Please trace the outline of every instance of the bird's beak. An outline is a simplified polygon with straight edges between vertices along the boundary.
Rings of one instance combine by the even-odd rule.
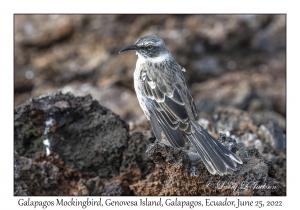
[[[139,48],[135,45],[130,45],[132,46],[128,46],[120,50],[119,53],[130,50],[136,50]]]

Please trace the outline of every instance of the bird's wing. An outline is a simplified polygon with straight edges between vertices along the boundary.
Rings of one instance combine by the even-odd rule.
[[[142,87],[143,91],[148,99],[152,101],[153,107],[151,111],[150,121],[157,138],[161,140],[160,130],[157,125],[158,124],[173,147],[183,147],[185,143],[182,131],[189,133],[191,132],[190,118],[188,109],[193,109],[190,103],[187,99],[190,95],[185,83],[182,73],[181,74],[182,68],[178,64],[173,66],[166,64],[163,66],[156,65],[148,66],[142,71],[141,76],[143,82]]]
[[[186,101],[188,102],[189,106],[189,107],[191,110],[193,114],[194,118],[196,117],[198,113],[196,107],[195,102],[194,104],[194,100],[186,84],[184,76],[182,72],[185,72],[185,69],[182,68],[182,71],[181,71],[177,73],[177,77],[178,77],[180,82],[176,85],[179,86],[180,84],[182,91],[186,97]]]
[[[221,175],[226,174],[228,168],[235,170],[236,168],[236,162],[242,164],[242,161],[234,154],[226,148],[218,141],[213,138],[210,134],[197,123],[194,119],[196,112],[195,106],[189,91],[186,85],[179,65],[172,68],[169,67],[159,68],[151,66],[142,72],[142,88],[145,94],[152,103],[152,109],[150,109],[150,119],[155,135],[159,139],[161,139],[161,129],[173,147],[183,147],[185,143],[184,138],[186,137],[193,145],[203,161],[208,170],[213,174],[217,173]]]

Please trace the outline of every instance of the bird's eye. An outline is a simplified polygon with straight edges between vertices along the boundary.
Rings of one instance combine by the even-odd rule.
[[[151,45],[150,45],[146,48],[149,50],[150,50],[154,47]]]

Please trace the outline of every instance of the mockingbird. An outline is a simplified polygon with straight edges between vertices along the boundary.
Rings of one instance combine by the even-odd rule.
[[[185,143],[185,138],[189,140],[197,151],[206,167],[211,174],[226,174],[228,169],[236,170],[236,162],[242,164],[240,158],[235,155],[214,138],[195,121],[197,111],[193,99],[187,86],[183,74],[185,71],[175,60],[167,49],[163,40],[153,35],[147,35],[138,39],[134,45],[128,46],[119,51],[121,52],[131,50],[135,50],[138,57],[134,74],[134,85],[139,103],[147,118],[151,123],[155,135],[158,140],[162,140],[162,130],[165,135],[172,146],[176,148],[184,147]]]

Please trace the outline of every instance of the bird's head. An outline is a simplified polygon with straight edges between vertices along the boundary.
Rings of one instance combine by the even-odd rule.
[[[154,35],[148,35],[140,38],[136,41],[134,45],[131,45],[121,49],[119,53],[130,50],[136,50],[137,55],[145,59],[153,59],[166,55],[164,54],[169,52],[168,51],[163,40]]]

